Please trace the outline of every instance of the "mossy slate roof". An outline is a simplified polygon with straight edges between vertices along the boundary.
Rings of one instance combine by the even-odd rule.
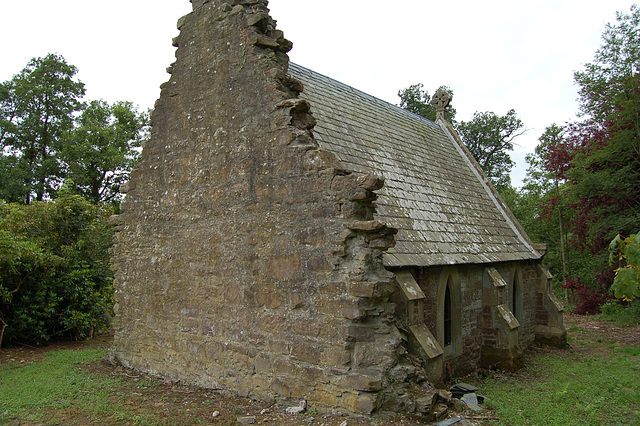
[[[347,169],[357,172],[378,174],[385,178],[385,187],[378,192],[377,206],[379,219],[398,229],[396,246],[383,255],[386,266],[426,266],[513,261],[541,258],[540,254],[534,250],[528,237],[500,201],[494,190],[484,182],[484,175],[444,123],[435,123],[327,77],[295,64],[290,64],[289,73],[303,83],[304,90],[300,97],[311,102],[311,112],[317,121],[314,131],[315,138],[322,148],[335,154]]]

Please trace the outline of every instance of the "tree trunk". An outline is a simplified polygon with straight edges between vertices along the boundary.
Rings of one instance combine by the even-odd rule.
[[[565,304],[569,303],[568,296],[568,289],[566,288],[567,278],[567,264],[566,259],[565,240],[565,236],[563,218],[563,211],[562,206],[559,206],[558,216],[559,220],[560,241],[561,255],[563,275],[563,281]],[[556,179],[555,183],[558,200],[560,200],[560,195],[558,182]]]

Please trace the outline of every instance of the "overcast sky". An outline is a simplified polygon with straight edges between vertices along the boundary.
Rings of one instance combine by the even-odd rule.
[[[271,14],[295,47],[289,54],[292,61],[395,104],[399,103],[398,90],[420,81],[431,94],[444,83],[453,89],[457,120],[469,121],[475,111],[492,111],[501,116],[513,107],[530,131],[515,141],[520,145],[512,155],[517,165],[512,177],[515,184],[519,184],[526,170],[524,155],[533,150],[546,126],[574,119],[578,110],[576,88],[573,83],[573,72],[592,60],[606,22],[615,22],[615,11],[628,11],[634,0],[539,0],[533,1],[419,0],[270,0]],[[179,34],[176,25],[178,18],[192,10],[189,0],[40,0],[18,1],[0,0],[2,55],[0,62],[0,81],[8,80],[25,66],[31,58],[58,52],[79,69],[78,77],[87,87],[87,99],[128,100],[145,109],[152,107],[159,94],[159,86],[169,78],[165,70],[175,59],[171,39]]]

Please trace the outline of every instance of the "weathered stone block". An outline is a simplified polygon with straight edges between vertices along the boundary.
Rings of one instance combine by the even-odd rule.
[[[266,354],[260,354],[255,358],[254,363],[254,367],[256,372],[263,373],[268,373],[272,372],[272,367],[271,362],[269,358]]]
[[[342,300],[341,312],[343,316],[351,320],[356,320],[365,318],[367,316],[367,312],[361,307],[358,300],[347,300]]]
[[[357,325],[351,325],[347,327],[347,336],[348,340],[353,341],[367,342],[371,342],[375,341],[375,329],[367,324],[359,324]]]
[[[557,347],[563,347],[567,346],[567,334],[564,328],[540,325],[535,328],[535,341],[540,344]]]
[[[377,342],[357,342],[354,346],[352,357],[354,365],[363,368],[372,367],[376,366],[380,368],[393,363],[393,359],[392,354]]]
[[[386,228],[386,224],[380,222],[375,220],[370,220],[366,221],[351,221],[346,224],[347,228],[355,231],[368,232],[373,232],[380,231]]]
[[[277,394],[282,396],[286,398],[290,398],[291,396],[291,391],[289,387],[280,379],[277,378],[272,381],[271,385],[271,389]]]
[[[325,272],[330,272],[334,270],[334,266],[324,257],[313,257],[307,262],[306,266],[307,270],[320,273]]]
[[[260,289],[256,295],[256,302],[257,306],[263,306],[269,309],[276,309],[283,305],[283,294],[275,289]]]
[[[506,348],[506,349],[484,346],[482,349],[481,361],[480,365],[484,368],[495,368],[510,371],[515,371],[523,366],[524,353],[520,347]]]
[[[295,363],[285,358],[280,357],[280,358],[273,360],[272,365],[273,363],[273,369],[274,373],[278,376],[285,376],[296,377],[298,374],[298,368]]]
[[[319,363],[321,352],[319,348],[315,344],[311,343],[303,342],[300,342],[291,344],[291,358],[312,364]]]
[[[370,392],[374,392],[378,391],[382,389],[382,381],[380,375],[373,376],[365,374],[352,374],[343,377],[338,383],[341,385],[354,390]]]
[[[335,386],[325,385],[321,384],[321,385],[316,386],[315,392],[313,398],[320,406],[333,407],[338,407],[340,404],[340,397],[342,396],[342,392],[336,390]]]
[[[320,364],[329,368],[332,367],[343,367],[347,365],[351,362],[352,352],[348,345],[334,344],[330,344],[325,346],[320,358]]]
[[[371,395],[361,394],[356,398],[354,408],[354,413],[365,414],[371,414],[376,408],[376,403],[377,395]]]
[[[300,256],[296,254],[291,254],[289,255],[284,255],[275,257],[270,260],[266,273],[268,277],[280,280],[284,280],[291,279],[302,274]]]

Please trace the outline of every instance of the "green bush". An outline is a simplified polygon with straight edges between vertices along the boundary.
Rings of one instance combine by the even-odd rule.
[[[612,240],[609,246],[609,263],[613,265],[617,262],[619,267],[615,271],[615,275],[612,288],[616,297],[629,301],[633,300],[640,297],[640,235],[632,234],[625,238],[619,235]]]
[[[632,327],[640,324],[640,299],[635,299],[634,301],[628,302],[616,300],[609,301],[601,307],[601,312],[600,317],[613,322],[617,325],[623,327]]]
[[[23,343],[40,345],[56,337],[86,338],[109,325],[112,302],[112,273],[109,267],[109,250],[112,239],[112,232],[108,222],[110,208],[93,205],[81,197],[63,192],[59,198],[51,202],[38,202],[28,205],[0,203],[0,345],[3,341],[10,344]]]

